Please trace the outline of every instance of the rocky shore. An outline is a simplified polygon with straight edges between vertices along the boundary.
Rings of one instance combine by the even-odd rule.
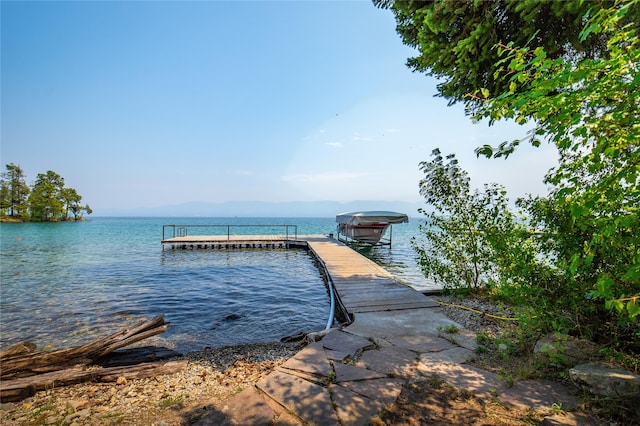
[[[513,318],[514,312],[509,306],[503,306],[484,300],[476,298],[468,298],[462,299],[458,297],[438,295],[433,298],[441,304],[442,310],[445,315],[468,330],[477,334],[484,333],[494,338],[501,337],[513,324],[512,322],[501,318]]]
[[[207,406],[225,399],[251,385],[295,354],[301,347],[299,342],[243,345],[192,352],[181,358],[189,360],[187,369],[179,373],[129,381],[123,378],[115,383],[87,383],[42,391],[31,397],[20,402],[0,404],[0,425],[113,425],[120,424],[131,425],[136,424],[168,426],[190,424],[207,414]]]

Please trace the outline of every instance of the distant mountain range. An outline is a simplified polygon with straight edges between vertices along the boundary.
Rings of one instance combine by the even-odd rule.
[[[423,203],[395,202],[367,200],[362,200],[345,203],[333,201],[319,201],[305,202],[301,201],[283,202],[239,201],[219,203],[194,202],[151,208],[111,209],[95,209],[92,217],[106,217],[110,216],[121,217],[332,217],[342,212],[372,210],[384,210],[401,212],[413,217],[419,216],[418,208],[422,207]]]

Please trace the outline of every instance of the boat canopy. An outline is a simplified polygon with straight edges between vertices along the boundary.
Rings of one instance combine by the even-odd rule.
[[[350,212],[338,214],[336,217],[336,223],[354,226],[363,225],[384,223],[389,224],[407,223],[409,220],[407,214],[389,211],[363,211],[359,212]]]

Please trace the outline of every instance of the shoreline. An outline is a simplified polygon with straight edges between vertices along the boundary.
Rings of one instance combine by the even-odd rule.
[[[19,402],[0,404],[0,424],[22,425],[55,424],[78,426],[95,425],[137,424],[171,426],[182,426],[196,423],[207,416],[223,411],[230,398],[258,382],[305,347],[305,341],[237,345],[193,351],[170,360],[188,360],[186,370],[177,373],[149,378],[102,383],[91,382],[37,392],[34,396]],[[499,424],[525,426],[532,420],[541,421],[545,413],[483,402],[462,389],[458,389],[432,378],[425,381],[406,382],[398,399],[375,418],[375,426],[395,424],[395,419],[411,424],[420,424],[426,417],[442,420],[445,424],[458,424],[460,410],[467,412],[483,424],[493,424],[497,417],[505,420]],[[509,309],[481,298],[459,298],[455,296],[442,296],[440,311],[465,329],[498,337],[510,329],[509,325],[473,311],[495,314],[508,314]],[[587,418],[590,412],[588,408],[579,407],[567,415]],[[491,365],[484,365],[481,361],[473,364],[477,367],[491,372]],[[454,305],[464,305],[467,309],[455,309]],[[458,332],[443,330],[444,334]]]
[[[214,411],[229,398],[258,381],[305,347],[304,341],[231,345],[218,348],[205,348],[187,353],[169,360],[187,360],[188,364],[185,370],[177,373],[149,378],[103,383],[89,382],[37,392],[34,396],[18,402],[0,404],[0,423],[16,425],[47,424],[95,425],[126,424],[161,424],[165,426],[175,426],[195,423],[201,418]],[[444,306],[443,313],[464,327],[471,327],[499,333],[499,329],[494,322],[477,322],[469,311],[460,311]],[[487,304],[482,305],[487,310],[498,309]],[[441,298],[450,302],[449,295]]]
[[[36,392],[33,396],[17,402],[0,404],[0,424],[24,425],[41,424],[105,425],[112,424],[160,424],[167,426],[191,424],[208,414],[215,404],[221,402],[245,388],[252,385],[298,352],[304,345],[299,342],[245,344],[193,351],[170,360],[188,360],[187,368],[181,372],[141,379],[129,380],[120,377],[116,382],[103,383],[89,382]]]

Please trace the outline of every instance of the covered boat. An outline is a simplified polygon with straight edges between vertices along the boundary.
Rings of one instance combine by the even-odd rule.
[[[391,238],[382,240],[387,230],[392,224],[407,223],[409,220],[406,214],[388,211],[362,211],[356,212],[341,213],[336,216],[338,239],[344,236],[346,240],[350,239],[359,242],[371,244],[391,244]]]

